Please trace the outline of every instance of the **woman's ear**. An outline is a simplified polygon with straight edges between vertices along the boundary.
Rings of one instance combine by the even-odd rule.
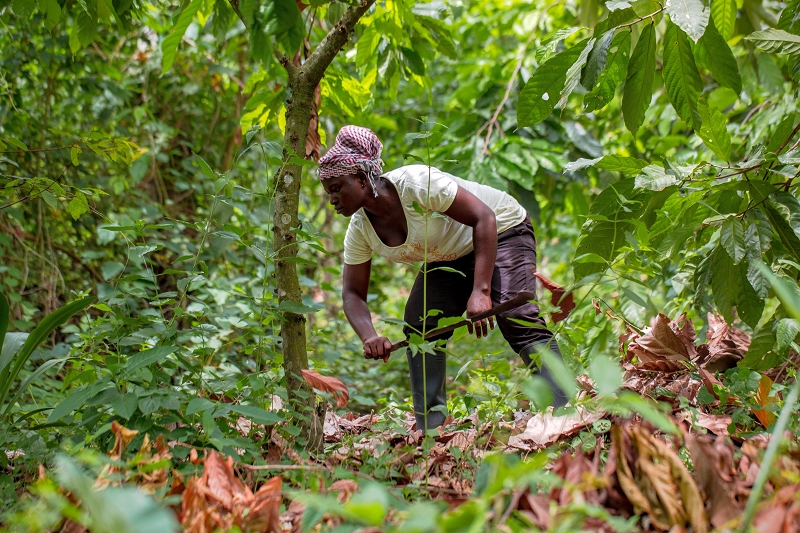
[[[362,171],[358,171],[356,175],[357,178],[360,183],[361,187],[363,188],[365,187],[368,180],[366,174]]]

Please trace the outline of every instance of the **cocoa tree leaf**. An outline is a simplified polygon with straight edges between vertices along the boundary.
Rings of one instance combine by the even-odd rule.
[[[643,122],[645,112],[650,105],[655,77],[655,62],[656,42],[654,24],[650,23],[644,27],[629,61],[622,102],[623,117],[628,130],[635,136]]]
[[[694,58],[693,52],[686,33],[675,24],[669,23],[664,38],[664,62],[663,75],[665,88],[670,101],[680,118],[695,129],[699,129],[702,122],[697,109],[699,97],[702,92],[703,86]]]
[[[349,398],[349,392],[347,386],[338,378],[328,376],[324,376],[313,370],[303,369],[301,372],[302,377],[311,387],[324,392],[330,392],[337,396],[337,407],[342,408],[347,405]]]
[[[730,40],[733,36],[737,13],[737,4],[736,0],[712,0],[710,6],[710,14],[714,24],[725,41]]]
[[[671,21],[696,42],[701,38],[704,33],[709,20],[709,11],[703,4],[702,0],[668,0],[665,7]]]
[[[629,31],[620,31],[615,34],[606,55],[605,67],[599,72],[590,92],[584,99],[585,112],[589,112],[601,109],[611,102],[619,86],[625,79],[631,45],[631,37]]]

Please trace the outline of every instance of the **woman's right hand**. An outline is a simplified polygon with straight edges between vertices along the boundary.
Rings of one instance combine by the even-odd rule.
[[[391,341],[385,337],[376,335],[363,341],[364,353],[365,358],[378,360],[383,358],[385,363],[390,355],[390,350],[392,345]]]

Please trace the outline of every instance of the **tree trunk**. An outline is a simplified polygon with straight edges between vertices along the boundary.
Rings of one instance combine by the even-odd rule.
[[[363,0],[360,6],[351,6],[318,46],[300,66],[295,66],[285,57],[276,52],[280,62],[287,72],[291,97],[286,103],[286,124],[283,155],[284,166],[276,176],[275,208],[273,221],[275,260],[276,290],[279,302],[290,301],[301,303],[301,291],[294,260],[298,251],[294,229],[299,226],[298,209],[302,169],[301,165],[289,163],[292,157],[304,157],[315,92],[326,70],[340,50],[347,42],[357,22],[376,0]],[[301,415],[301,435],[306,439],[308,448],[313,450],[321,448],[323,436],[324,407],[317,409],[315,394],[301,377],[301,370],[309,367],[306,349],[305,316],[284,311],[281,332],[287,394],[293,409]],[[236,14],[242,19],[237,0],[229,0]]]

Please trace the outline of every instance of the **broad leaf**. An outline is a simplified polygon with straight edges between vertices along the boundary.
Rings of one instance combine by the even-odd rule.
[[[787,5],[781,13],[777,28],[783,30],[800,36],[800,0],[794,0],[787,3]]]
[[[61,18],[62,10],[57,0],[39,0],[39,9],[45,13],[46,17],[45,25],[48,30],[52,30],[57,25]]]
[[[770,353],[776,342],[776,337],[772,327],[776,326],[774,321],[771,321],[766,324],[752,336],[750,345],[745,358],[740,361],[737,366],[748,368],[759,371],[768,370],[777,366],[780,356],[776,353]]]
[[[366,25],[363,30],[356,44],[356,67],[362,70],[366,68],[374,58],[374,54],[381,37],[373,25]]]
[[[597,82],[599,75],[606,67],[608,52],[615,34],[616,30],[612,29],[603,34],[596,42],[588,56],[584,70],[581,79],[581,84],[588,90],[592,90]]]
[[[200,7],[204,4],[204,0],[192,0],[181,13],[169,33],[162,42],[162,74],[168,72],[174,62],[178,47],[189,25],[194,18]]]
[[[0,372],[2,372],[8,365],[29,336],[29,333],[25,332],[8,332],[5,336],[0,353]]]
[[[664,38],[664,64],[663,73],[665,89],[674,108],[680,118],[695,129],[699,129],[701,122],[697,107],[699,97],[703,89],[703,85],[693,55],[691,45],[686,35],[677,25],[669,23]]]
[[[745,245],[744,230],[741,221],[735,216],[728,216],[722,224],[720,231],[720,242],[723,247],[735,264],[739,264],[745,256],[746,249]]]
[[[93,42],[97,35],[97,22],[84,10],[80,9],[78,11],[76,23],[77,29],[77,36],[81,47],[86,47]]]
[[[737,4],[736,0],[711,0],[710,11],[711,19],[725,41],[729,40],[733,37],[737,13]]]
[[[749,282],[744,279],[741,280],[741,290],[737,302],[737,313],[743,322],[755,330],[763,314],[765,303],[763,299],[759,296]],[[741,265],[742,273],[742,279],[747,271],[744,264]]]
[[[612,154],[603,157],[595,166],[598,168],[615,172],[620,172],[627,175],[634,176],[638,175],[647,165],[646,161],[640,159]]]
[[[656,42],[654,24],[650,23],[644,27],[629,61],[622,102],[622,108],[625,124],[628,130],[635,136],[643,122],[645,113],[650,105],[655,77],[655,62]]]
[[[232,404],[227,406],[232,411],[244,416],[257,424],[272,425],[283,421],[283,417],[274,412],[270,412],[258,407],[238,404]]]
[[[789,54],[796,54],[800,53],[800,35],[795,35],[779,29],[767,29],[769,30],[753,32],[744,39],[750,41],[759,48],[767,52]]]
[[[725,318],[726,322],[730,323],[732,319],[732,308],[736,303],[739,292],[740,282],[740,271],[728,254],[718,246],[714,252],[712,258],[711,284],[714,301],[721,315]]]
[[[556,105],[560,93],[564,86],[569,68],[579,59],[589,41],[585,40],[570,48],[558,53],[538,68],[531,76],[519,95],[517,107],[517,119],[519,127],[532,126],[542,121],[548,117]]]
[[[710,22],[705,33],[698,44],[704,47],[709,56],[708,61],[708,67],[715,79],[722,85],[730,88],[738,94],[742,91],[742,81],[737,62],[730,48],[725,40],[720,34],[713,22]]]
[[[765,202],[761,208],[766,214],[775,231],[783,244],[793,256],[795,261],[800,261],[800,240],[789,223],[785,219],[774,207]]]
[[[123,373],[128,377],[141,368],[151,365],[164,359],[169,355],[176,352],[179,348],[172,346],[162,346],[142,351],[130,357]]]
[[[698,103],[698,113],[701,123],[696,133],[703,141],[706,146],[719,157],[726,162],[730,161],[731,145],[731,140],[727,128],[727,120],[725,116],[715,108],[710,108],[705,100],[701,99]]]
[[[109,377],[107,377],[96,383],[77,390],[57,405],[51,412],[46,421],[48,424],[60,421],[63,418],[80,407],[97,394],[114,385],[109,382]]]
[[[666,10],[670,17],[670,20],[681,29],[693,40],[697,42],[704,33],[709,20],[709,11],[703,4],[701,0],[667,0],[666,5]]]
[[[555,108],[562,109],[567,105],[569,96],[580,82],[581,72],[594,45],[595,39],[591,38],[586,44],[577,60],[573,64],[567,71],[564,86],[560,93],[560,99]]]
[[[647,165],[635,179],[635,187],[655,191],[660,191],[672,185],[677,184],[677,180],[674,175],[666,173],[664,168],[658,165]]]
[[[304,36],[304,23],[301,13],[295,0],[272,0],[267,5],[267,11],[266,16],[267,22],[265,28],[266,33],[275,35],[276,39],[290,55],[294,55],[302,43]]]
[[[619,86],[625,78],[630,52],[631,35],[629,31],[620,31],[615,34],[606,55],[605,68],[598,73],[596,81],[591,91],[584,99],[585,112],[590,112],[603,108],[612,100]]]

